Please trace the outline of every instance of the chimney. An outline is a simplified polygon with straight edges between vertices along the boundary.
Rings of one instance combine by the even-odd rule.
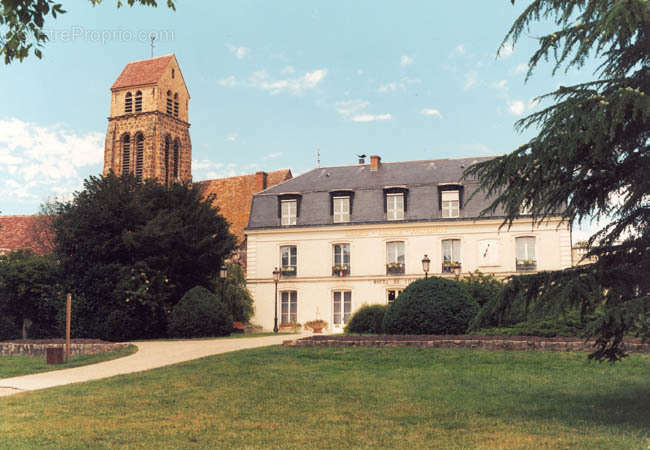
[[[372,171],[376,171],[379,169],[381,158],[379,155],[371,155],[370,158],[370,170]]]
[[[255,192],[259,192],[262,191],[267,188],[267,178],[268,174],[264,171],[260,171],[255,173]]]

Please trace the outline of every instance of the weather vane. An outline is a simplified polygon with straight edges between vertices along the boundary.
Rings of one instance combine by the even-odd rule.
[[[151,58],[153,58],[154,54],[154,42],[156,38],[154,34],[153,33],[150,35],[151,45]]]

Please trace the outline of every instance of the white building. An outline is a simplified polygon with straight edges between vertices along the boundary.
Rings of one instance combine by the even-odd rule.
[[[477,270],[502,276],[524,271],[561,269],[571,266],[571,247],[570,226],[557,218],[533,228],[531,216],[517,218],[510,228],[500,228],[504,216],[478,217],[488,202],[480,193],[468,200],[479,184],[474,180],[462,180],[465,167],[487,158],[472,158],[390,163],[381,163],[379,156],[372,156],[370,164],[315,169],[255,195],[247,228],[248,250],[247,284],[254,298],[255,314],[253,321],[268,329],[273,328],[275,289],[273,270],[278,267],[283,273],[278,284],[278,323],[304,323],[318,318],[327,321],[332,332],[341,329],[354,311],[364,304],[389,303],[411,282],[424,276],[422,260],[426,254],[431,261],[429,275],[452,277]]]

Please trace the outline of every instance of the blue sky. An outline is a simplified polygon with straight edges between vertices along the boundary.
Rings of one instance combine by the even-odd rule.
[[[354,164],[358,153],[379,154],[385,162],[508,153],[533,135],[531,131],[519,135],[513,128],[513,122],[540,107],[532,99],[561,85],[578,82],[592,77],[592,67],[551,77],[549,64],[539,67],[530,81],[524,84],[528,58],[536,47],[531,35],[496,54],[503,37],[526,4],[483,0],[389,2],[379,1],[331,2],[279,2],[241,1],[229,5],[210,1],[178,2],[176,13],[166,8],[124,7],[117,9],[113,0],[94,8],[87,1],[63,3],[69,12],[45,24],[52,41],[46,45],[42,61],[34,57],[0,68],[0,210],[4,214],[28,214],[38,212],[40,203],[52,197],[65,198],[81,187],[83,179],[102,171],[104,135],[109,111],[110,87],[127,62],[150,57],[149,35],[156,32],[155,56],[175,52],[190,93],[190,130],[193,146],[193,176],[195,181],[289,167],[296,175],[315,167],[318,148],[322,165]],[[530,34],[538,36],[550,28],[542,23]]]

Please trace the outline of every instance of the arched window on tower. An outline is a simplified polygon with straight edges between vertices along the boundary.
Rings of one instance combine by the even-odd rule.
[[[141,112],[142,110],[142,93],[141,91],[137,91],[135,95],[135,112]]]
[[[179,176],[179,170],[180,148],[180,143],[178,139],[174,140],[173,149],[172,173],[173,181],[177,181]]]
[[[142,133],[138,133],[135,138],[136,142],[136,163],[135,172],[136,178],[138,182],[142,181],[143,177],[143,171],[144,149],[144,137]]]
[[[169,186],[169,170],[171,143],[171,139],[169,135],[165,136],[164,149],[164,176],[165,184]]]
[[[126,133],[122,138],[122,174],[127,174],[130,170],[130,136]]]
[[[178,95],[176,92],[174,95],[174,117],[177,118],[178,118],[179,112],[179,108]]]
[[[124,111],[126,114],[131,113],[132,113],[132,96],[131,92],[127,92],[125,98],[125,102]]]
[[[172,100],[172,95],[171,91],[168,90],[167,92],[166,107],[166,113],[171,116],[172,114],[173,105]]]

